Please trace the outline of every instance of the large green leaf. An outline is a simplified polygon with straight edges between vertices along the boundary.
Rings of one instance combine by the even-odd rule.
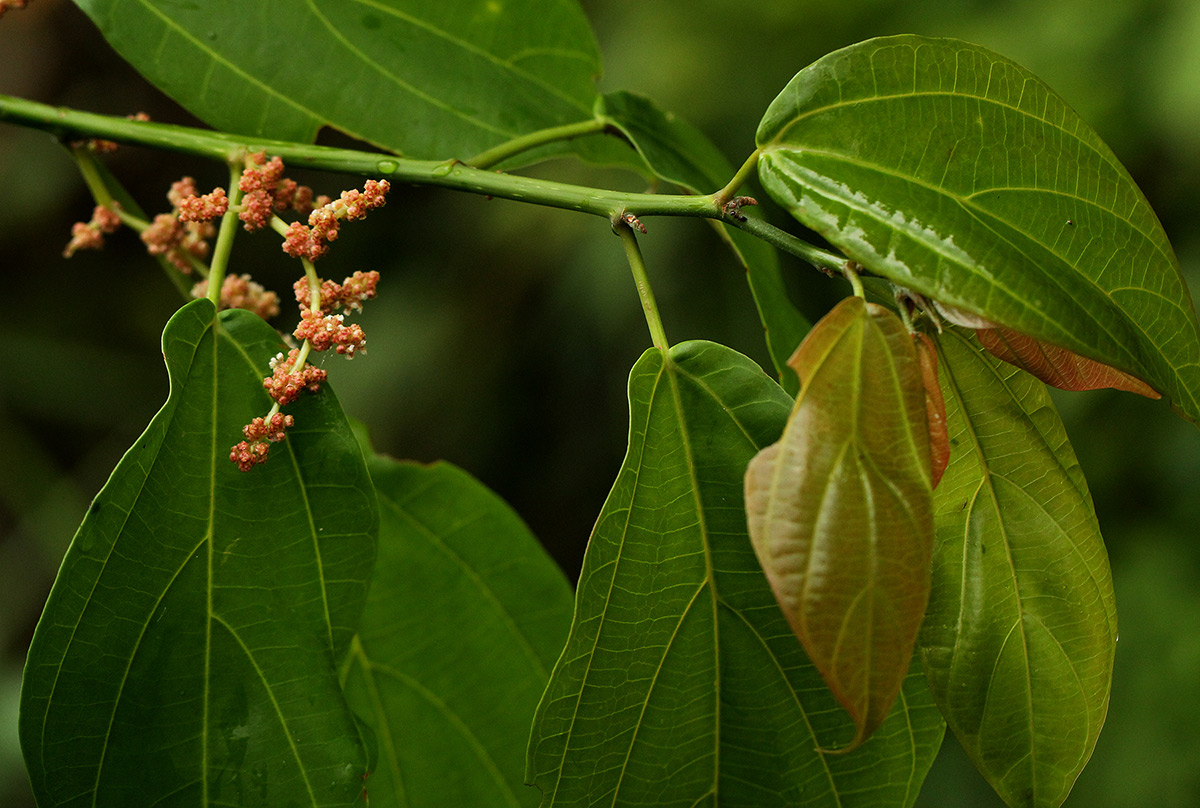
[[[601,60],[588,23],[575,0],[460,0],[437,2],[410,0],[321,0],[305,4],[281,4],[257,0],[213,0],[197,3],[168,0],[77,0],[115,49],[153,83],[212,126],[239,133],[304,142],[313,140],[319,128],[327,125],[384,148],[417,157],[466,159],[489,147],[530,131],[591,118]]]
[[[379,557],[361,627],[343,670],[348,701],[377,735],[380,762],[367,783],[372,806],[536,806],[537,791],[523,784],[523,753],[532,716],[571,623],[572,592],[564,576],[509,507],[468,474],[446,463],[424,466],[377,457],[368,462],[380,499]]]
[[[1088,490],[1062,425],[1042,382],[986,353],[965,331],[947,330],[939,340],[948,427],[953,446],[951,462],[934,496],[937,533],[932,594],[920,641],[930,685],[947,721],[984,775],[1010,806],[1059,806],[1091,754],[1107,710],[1116,637],[1116,615],[1108,560]]]
[[[905,35],[872,40],[827,55],[799,73],[769,107],[759,127],[760,177],[770,193],[799,219],[870,270],[929,297],[1131,373],[1172,399],[1178,410],[1193,422],[1200,417],[1200,328],[1179,264],[1153,211],[1115,155],[1061,98],[1027,70],[985,49],[959,41]]]
[[[744,477],[749,534],[758,557],[786,618],[833,692],[849,712],[857,728],[855,746],[877,728],[890,712],[908,671],[928,598],[933,537],[930,440],[921,370],[911,338],[900,319],[888,309],[848,297],[816,324],[790,361],[803,385],[781,439],[756,454]]]
[[[661,110],[646,98],[625,92],[605,94],[597,105],[597,116],[620,130],[658,177],[695,193],[711,193],[723,187],[733,176],[734,170],[722,154],[703,133],[681,118]],[[798,378],[786,362],[810,328],[810,324],[791,302],[784,284],[775,250],[765,242],[743,231],[714,222],[714,227],[742,263],[764,327],[768,350],[785,390],[793,396],[799,389]],[[751,208],[745,208],[745,216],[757,215]]]
[[[528,779],[543,791],[543,805],[768,806],[906,806],[912,803],[940,743],[944,728],[919,671],[913,671],[892,715],[866,744],[848,755],[823,755],[817,748],[844,744],[855,729],[803,652],[774,599],[748,539],[741,486],[746,465],[759,449],[780,437],[791,399],[752,362],[727,348],[706,342],[687,342],[665,353],[650,349],[634,366],[630,379],[631,428],[628,453],[590,540],[578,589],[572,633],[539,706],[531,739]]]
[[[261,385],[269,358],[282,347],[275,330],[244,310],[215,316],[211,302],[198,299],[177,312],[163,333],[163,348],[171,383],[169,398],[98,495],[70,546],[29,650],[22,692],[20,735],[34,790],[43,806],[352,805],[370,761],[355,721],[341,694],[335,668],[356,630],[375,553],[376,503],[362,454],[331,391],[305,397],[288,408],[297,420],[286,441],[273,447],[269,461],[248,473],[238,472],[228,455],[244,424],[271,404]]]

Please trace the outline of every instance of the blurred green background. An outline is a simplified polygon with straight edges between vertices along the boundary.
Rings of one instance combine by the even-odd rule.
[[[516,507],[571,576],[576,575],[588,533],[623,456],[626,427],[625,378],[649,340],[619,242],[595,218],[430,190],[395,189],[385,210],[348,230],[324,265],[329,272],[381,269],[381,294],[361,318],[370,338],[369,356],[330,367],[347,412],[369,424],[378,448],[399,457],[450,459],[480,477]],[[795,71],[832,49],[873,36],[902,32],[954,36],[987,45],[1029,67],[1064,95],[1114,148],[1158,211],[1196,294],[1200,271],[1200,4],[1193,0],[1030,0],[899,3],[888,0],[728,3],[688,0],[585,0],[605,58],[604,90],[630,89],[647,95],[704,129],[736,164],[751,151],[758,117]],[[72,221],[89,218],[91,202],[62,149],[44,134],[0,125],[0,286],[7,314],[0,320],[4,357],[0,378],[0,807],[31,805],[15,733],[22,656],[59,561],[90,499],[167,395],[158,341],[162,326],[181,300],[128,233],[113,237],[105,251],[61,259]],[[1200,806],[1200,432],[1171,415],[1166,406],[1113,392],[1056,396],[1092,490],[1114,566],[1121,635],[1108,725],[1067,806]],[[64,0],[38,0],[0,20],[0,92],[112,114],[148,111],[157,121],[193,122],[115,57],[82,14]],[[754,309],[739,270],[697,222],[653,220],[643,245],[671,339],[715,338],[767,363]],[[164,209],[168,183],[186,172],[208,187],[226,181],[220,166],[127,148],[108,162],[149,211]],[[1001,806],[950,737],[918,803],[922,806]],[[286,294],[296,271],[270,237],[240,238],[232,268]],[[814,318],[846,290],[804,265],[784,265],[798,304]],[[637,181],[565,162],[536,168],[539,175],[637,188]],[[361,181],[319,175],[306,179],[331,194]]]

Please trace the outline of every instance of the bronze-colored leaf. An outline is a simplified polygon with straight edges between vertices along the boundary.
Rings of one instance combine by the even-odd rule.
[[[1131,392],[1153,399],[1161,398],[1160,394],[1144,382],[1126,373],[1063,348],[1046,343],[1004,327],[976,330],[981,345],[991,354],[1022,369],[1044,382],[1060,389],[1076,391],[1110,388]]]
[[[751,541],[782,610],[819,672],[857,725],[850,749],[863,742],[887,715],[907,671],[928,597],[933,536],[929,437],[921,372],[912,340],[899,319],[884,308],[851,297],[838,305],[812,330],[789,362],[800,378],[802,387],[781,440],[752,459],[746,475],[746,501]]]
[[[932,485],[936,489],[949,462],[950,456],[950,445],[947,425],[945,404],[938,378],[938,364],[936,348],[931,338],[923,333],[916,333],[914,337],[924,390],[930,441]]]

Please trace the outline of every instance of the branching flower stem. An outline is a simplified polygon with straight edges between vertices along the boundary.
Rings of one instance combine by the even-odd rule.
[[[150,227],[150,222],[137,212],[129,209],[133,202],[118,200],[109,184],[116,182],[113,177],[105,174],[102,165],[88,149],[81,145],[72,145],[69,150],[96,204],[112,209],[124,225],[140,234]],[[167,277],[185,299],[190,299],[190,284],[177,268],[161,256],[155,256]],[[180,251],[180,254],[200,277],[208,277],[208,265],[187,251]],[[119,191],[126,200],[131,200],[131,196],[118,186]]]
[[[640,247],[632,226],[620,217],[616,217],[613,223],[614,231],[621,237],[642,305],[654,347],[664,352],[668,351],[669,345],[649,280]]]
[[[313,262],[307,258],[301,257],[301,262],[305,272],[305,277],[308,283],[310,296],[310,306],[313,311],[320,311],[322,306],[321,295],[321,280],[316,271]],[[306,338],[302,343],[296,358],[291,367],[292,372],[297,372],[303,369],[311,352],[311,344]],[[279,216],[273,215],[269,221],[270,227],[282,236],[287,236],[289,224]],[[269,418],[279,411],[280,405],[276,402],[266,417]]]
[[[209,267],[207,296],[219,309],[226,268],[234,239],[240,222],[236,209],[241,200],[242,193],[237,185],[242,172],[242,160],[230,160],[229,204],[228,209],[222,218]]]
[[[80,173],[97,205],[113,208],[114,199],[104,179],[101,175],[98,164],[95,158],[85,146],[75,145],[69,149]],[[122,212],[117,210],[118,216]]]

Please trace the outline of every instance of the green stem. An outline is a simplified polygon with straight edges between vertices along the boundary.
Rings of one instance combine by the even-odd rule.
[[[729,202],[755,171],[762,149],[758,148],[750,155],[726,186],[713,195],[722,206]]]
[[[123,224],[140,234],[150,226],[141,210],[127,193],[86,147],[72,146],[69,151],[96,204],[104,206],[114,211]],[[169,280],[186,300],[191,300],[190,284],[177,268],[162,256],[155,256]],[[201,277],[207,277],[208,267],[189,253],[184,253],[186,258]],[[117,193],[113,192],[110,183],[117,185]]]
[[[219,309],[221,291],[232,246],[240,221],[235,210],[239,204],[242,193],[238,186],[242,171],[243,161],[239,159],[229,161],[230,175],[228,198],[229,208],[221,220],[209,267],[207,296]]]
[[[856,266],[853,262],[847,261],[842,265],[842,272],[852,286],[853,294],[858,297],[865,299],[865,291],[861,280],[856,270]]]
[[[314,264],[307,258],[301,258],[302,263],[308,283],[310,292],[310,304],[309,308],[314,312],[320,312],[322,303],[321,298],[321,289],[322,283],[320,277],[317,275]],[[309,346],[307,339],[302,347],[302,356],[306,358]],[[304,360],[300,359],[296,364],[302,364]]]
[[[84,147],[72,147],[70,151],[76,163],[78,169],[93,198],[97,205],[112,208],[115,201],[100,172],[95,157]]]
[[[639,216],[658,215],[722,218],[722,208],[709,196],[624,193],[508,174],[442,161],[406,159],[395,155],[231,135],[182,126],[138,121],[50,106],[0,94],[0,120],[47,130],[67,140],[94,137],[204,157],[230,163],[248,152],[264,151],[279,156],[290,166],[386,178],[397,182],[440,187],[589,213],[611,219],[628,209]]]
[[[840,273],[848,260],[844,256],[819,248],[761,219],[747,216],[744,221],[727,218],[726,222],[747,232],[771,244],[781,250],[797,257],[823,271]]]
[[[634,278],[650,332],[653,345],[665,353],[669,346],[646,270],[639,244],[631,226],[618,218],[614,224],[614,229],[622,239],[628,261]]]
[[[64,139],[99,138],[215,159],[231,164],[248,152],[267,151],[293,166],[376,177],[386,177],[393,181],[444,188],[594,214],[612,221],[627,211],[641,217],[658,215],[707,218],[730,223],[824,270],[840,271],[845,260],[753,217],[741,222],[725,212],[721,195],[732,191],[752,171],[758,155],[753,153],[726,188],[710,196],[632,193],[624,193],[508,174],[445,161],[413,160],[394,155],[245,137],[181,126],[138,121],[55,107],[0,94],[0,120],[49,131]]]
[[[597,118],[540,130],[513,139],[489,149],[465,161],[466,165],[482,169],[491,168],[517,155],[548,144],[604,132],[609,124]]]

